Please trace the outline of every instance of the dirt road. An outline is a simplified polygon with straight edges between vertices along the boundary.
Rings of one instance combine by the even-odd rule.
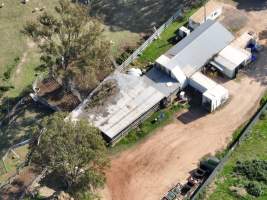
[[[230,102],[217,112],[200,117],[186,124],[178,120],[160,130],[141,144],[120,154],[112,159],[111,169],[107,172],[107,185],[103,193],[104,200],[155,200],[159,199],[175,184],[179,182],[184,182],[188,176],[190,171],[196,167],[199,160],[206,154],[212,154],[226,146],[232,135],[235,130],[252,116],[256,110],[262,94],[266,89],[267,61],[267,50],[261,54],[258,61],[253,65],[249,66],[249,70],[237,80],[228,81],[222,85],[229,90],[231,97]],[[249,15],[253,16],[254,23],[252,27],[259,31],[264,30],[267,26],[267,21],[261,20],[263,16],[267,16],[267,11],[247,11]],[[191,115],[195,115],[197,111],[193,110]]]

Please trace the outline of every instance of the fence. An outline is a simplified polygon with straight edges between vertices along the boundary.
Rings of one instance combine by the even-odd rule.
[[[133,60],[137,58],[156,38],[158,38],[161,33],[175,20],[180,16],[181,16],[181,10],[178,10],[174,15],[154,32],[153,35],[150,36],[138,49],[136,49],[132,55],[128,57],[128,59],[123,62],[116,70],[119,72],[123,72],[127,67],[129,64],[133,62]]]
[[[195,192],[191,198],[191,200],[195,200],[199,199],[208,185],[214,180],[216,176],[224,166],[230,157],[232,153],[242,142],[245,139],[251,134],[251,130],[252,128],[259,119],[260,115],[266,110],[267,106],[267,102],[266,102],[251,119],[248,124],[244,127],[240,135],[232,144],[228,149],[227,154],[223,157],[218,165],[214,170],[212,173],[200,188]]]
[[[181,10],[179,10],[170,18],[161,26],[156,30],[154,34],[149,37],[139,48],[135,50],[133,54],[126,59],[121,65],[117,67],[114,73],[119,72],[124,72],[130,63],[132,63],[134,59],[135,59],[152,43],[170,24],[180,16],[182,16],[181,13],[182,13]],[[74,110],[78,111],[83,107],[88,104],[91,100],[91,98],[100,87],[101,89],[101,85],[110,77],[108,76],[88,95],[88,97]]]

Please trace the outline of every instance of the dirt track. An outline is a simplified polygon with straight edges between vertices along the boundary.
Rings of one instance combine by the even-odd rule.
[[[179,182],[184,182],[188,176],[190,171],[194,169],[201,158],[207,154],[212,154],[226,146],[231,137],[233,132],[241,125],[251,117],[256,110],[262,94],[266,89],[267,61],[267,51],[265,50],[260,56],[259,60],[253,65],[249,66],[249,70],[237,80],[229,81],[223,84],[229,91],[231,95],[231,99],[228,104],[218,111],[213,114],[206,115],[196,119],[189,123],[185,124],[178,120],[160,130],[141,144],[129,150],[124,152],[112,159],[111,169],[107,172],[107,186],[103,192],[104,200],[155,200],[159,199],[175,184]],[[267,26],[267,17],[262,21],[262,15],[267,16],[267,11],[250,11],[250,15],[254,30],[263,31]],[[194,110],[190,113],[191,117],[199,111]]]

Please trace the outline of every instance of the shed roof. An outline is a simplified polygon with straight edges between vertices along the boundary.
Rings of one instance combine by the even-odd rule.
[[[210,20],[207,21],[194,30],[191,34],[178,43],[172,48],[163,55],[156,60],[157,63],[171,71],[178,66],[188,78],[191,76],[207,63],[211,58],[223,49],[232,41],[233,41],[234,37],[227,29],[218,22]]]
[[[71,116],[73,120],[84,118],[91,122],[103,132],[108,138],[112,139],[116,137],[117,135],[140,117],[158,103],[165,97],[167,96],[175,90],[179,88],[178,82],[172,79],[162,72],[156,70],[158,69],[153,69],[148,72],[148,74],[140,77],[135,76],[121,73],[116,73],[109,77],[108,79],[116,80],[119,90],[117,94],[111,98],[113,100],[107,100],[101,107],[96,110],[95,108],[85,109],[86,105],[81,106],[72,112]],[[172,87],[167,87],[167,83],[171,82]]]
[[[227,68],[228,69],[233,70],[237,68],[239,66],[245,61],[249,59],[251,57],[251,53],[247,51],[247,50],[232,46],[233,45],[229,45],[221,51],[214,59],[215,63],[217,63]]]

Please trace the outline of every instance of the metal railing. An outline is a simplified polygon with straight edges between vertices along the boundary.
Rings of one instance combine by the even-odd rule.
[[[256,113],[247,124],[243,129],[241,133],[237,139],[228,147],[226,155],[223,157],[218,165],[211,174],[208,178],[203,184],[195,193],[191,198],[191,200],[195,200],[199,199],[209,184],[213,182],[217,175],[221,170],[229,159],[235,149],[253,132],[251,131],[253,127],[258,121],[263,112],[266,111],[267,107],[267,101]]]

